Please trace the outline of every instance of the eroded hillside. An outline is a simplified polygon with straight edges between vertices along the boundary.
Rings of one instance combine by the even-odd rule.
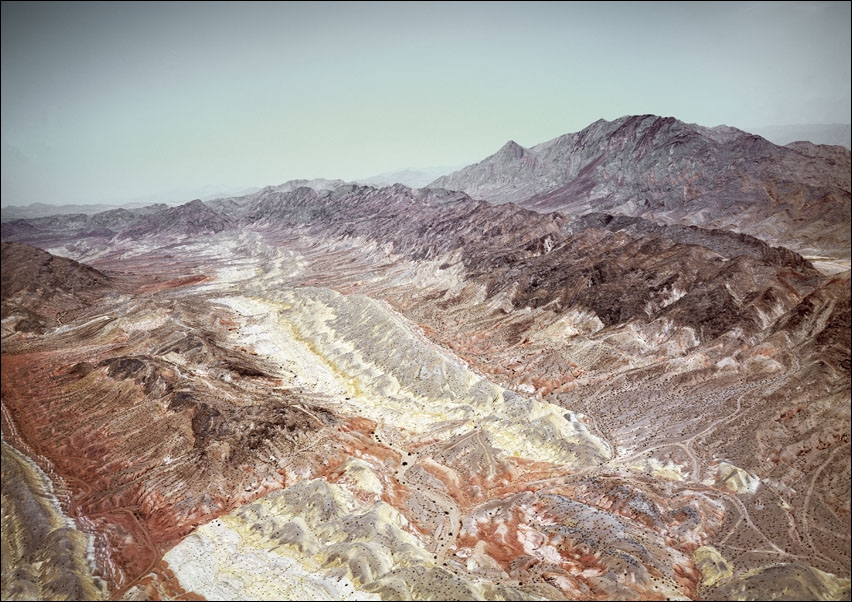
[[[31,242],[90,267],[22,245],[3,245],[3,274],[4,598],[23,598],[39,591],[74,599],[83,591],[117,598],[314,599],[771,599],[780,595],[837,600],[849,596],[850,273],[823,275],[799,255],[744,235],[600,215],[575,218],[474,201],[459,193],[339,185],[328,189],[265,189],[224,213],[198,201],[161,214],[125,216],[107,233],[41,226]],[[25,533],[34,509],[26,496],[54,499],[37,538]],[[31,460],[14,463],[24,485],[7,494],[6,443]],[[61,579],[45,558],[49,545],[76,546]]]

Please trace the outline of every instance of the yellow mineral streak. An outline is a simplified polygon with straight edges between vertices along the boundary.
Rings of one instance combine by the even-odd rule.
[[[685,481],[685,477],[682,466],[668,459],[663,461],[653,457],[649,457],[642,463],[635,463],[627,464],[626,467],[638,472],[650,474],[671,481]]]
[[[850,578],[842,578],[807,565],[798,563],[779,563],[747,571],[741,575],[721,582],[718,586],[707,594],[707,599],[750,600],[850,600]]]
[[[701,572],[702,577],[701,584],[704,587],[712,587],[720,582],[733,576],[733,569],[725,558],[713,546],[701,546],[694,551],[693,556],[693,560],[697,569]]]
[[[380,594],[395,581],[394,572],[412,567],[430,571],[437,586],[450,575],[434,567],[433,556],[419,539],[403,529],[408,522],[396,509],[382,501],[370,503],[359,502],[346,487],[317,479],[298,483],[285,490],[275,492],[201,527],[171,550],[164,557],[183,587],[211,599],[370,600],[382,599]],[[357,461],[349,467],[360,466]]]
[[[191,590],[210,599],[321,600],[436,599],[531,599],[530,595],[514,587],[493,584],[474,576],[469,577],[438,565],[422,540],[404,529],[409,523],[396,509],[384,502],[361,502],[344,486],[317,479],[296,483],[285,490],[273,492],[254,502],[201,527],[171,550],[164,557],[184,589]],[[478,546],[474,553],[478,572],[499,578],[505,576],[498,564],[484,552],[484,546]]]
[[[717,475],[713,484],[718,487],[727,489],[733,493],[755,493],[760,485],[760,479],[744,470],[725,461],[719,463]]]
[[[384,488],[379,477],[373,468],[366,462],[357,458],[350,457],[342,466],[342,470],[346,478],[350,479],[353,483],[355,487],[369,493],[377,494],[381,494]]]
[[[429,345],[385,305],[359,295],[344,296],[330,291],[315,292],[300,290],[284,292],[277,301],[239,296],[218,298],[213,301],[231,308],[242,322],[236,340],[238,344],[252,347],[254,351],[281,366],[282,376],[292,375],[293,383],[344,404],[349,412],[375,420],[381,424],[403,424],[414,435],[441,431],[444,439],[477,428],[486,429],[505,454],[539,461],[586,465],[611,458],[609,444],[592,434],[577,416],[561,407],[510,393],[470,370],[464,362],[433,345]],[[398,363],[388,363],[388,358],[400,358]],[[435,428],[442,423],[448,423],[444,429]]]

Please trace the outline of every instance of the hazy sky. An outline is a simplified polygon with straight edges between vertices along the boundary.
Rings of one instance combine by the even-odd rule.
[[[526,147],[582,128],[596,120],[650,112],[708,126],[725,124],[747,129],[771,124],[850,123],[850,2],[639,3],[256,3],[28,3],[3,1],[2,6],[2,204],[108,202],[162,198],[164,192],[186,200],[203,194],[315,177],[354,179],[403,168],[466,164],[480,160],[512,138]]]

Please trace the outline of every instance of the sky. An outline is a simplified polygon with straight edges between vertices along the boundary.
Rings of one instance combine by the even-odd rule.
[[[355,179],[400,169],[466,165],[481,160],[511,139],[527,147],[583,128],[598,119],[650,113],[708,126],[724,124],[747,130],[768,125],[850,123],[850,2],[756,2],[376,3],[166,2],[31,3],[2,1],[2,205],[178,201],[304,178]]]

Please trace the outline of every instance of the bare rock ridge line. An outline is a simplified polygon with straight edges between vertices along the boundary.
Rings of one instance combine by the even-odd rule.
[[[749,236],[675,226],[658,226],[644,220],[591,215],[569,223],[561,214],[539,214],[510,204],[499,206],[471,200],[462,194],[431,190],[414,191],[400,185],[385,189],[345,185],[324,192],[302,187],[289,192],[263,190],[243,216],[242,227],[271,228],[303,226],[314,235],[372,240],[389,247],[390,251],[416,260],[431,259],[461,250],[461,260],[471,279],[483,283],[488,299],[512,289],[511,305],[538,307],[554,303],[562,307],[580,304],[593,310],[606,326],[639,316],[654,319],[666,314],[678,322],[696,326],[702,337],[714,337],[738,322],[750,330],[759,322],[760,303],[771,303],[802,283],[812,283],[817,274],[809,263],[793,252],[769,246]],[[224,218],[199,200],[149,216],[115,236],[134,240],[148,233],[163,237],[180,231],[187,235],[221,232],[235,226],[230,218]],[[760,265],[793,268],[807,277],[791,285],[785,280],[751,294],[747,307],[731,293],[729,281],[742,271],[756,269]],[[707,270],[707,248],[718,254],[714,269]],[[714,312],[714,319],[708,316],[710,305],[728,307],[728,313]],[[632,253],[631,261],[618,260],[626,253]]]
[[[514,202],[541,212],[558,211],[569,217],[597,212],[647,218],[660,224],[691,225],[742,232],[807,254],[849,258],[850,234],[847,217],[850,210],[850,150],[798,141],[782,148],[754,135],[724,126],[708,128],[672,119],[648,115],[627,117],[610,122],[601,120],[580,131],[525,149],[512,140],[490,158],[434,181],[429,187],[463,191],[474,198],[496,203]],[[218,231],[228,226],[228,219],[237,219],[263,197],[292,191],[299,186],[325,192],[347,185],[339,180],[295,180],[279,186],[269,186],[252,195],[209,201],[217,216],[194,214],[195,229]],[[118,209],[91,216],[80,215],[62,220],[64,227],[106,236],[123,229],[138,234],[153,226],[144,215],[166,210],[162,206],[132,210]],[[16,226],[4,224],[4,239],[30,235],[29,227],[57,229],[56,216],[34,220],[16,220]],[[165,221],[186,219],[175,207],[155,221],[162,229]],[[137,220],[144,221],[137,228],[128,228]]]
[[[733,259],[740,255],[745,255],[777,265],[800,269],[814,267],[809,261],[797,253],[782,246],[771,246],[765,242],[748,234],[732,232],[728,230],[703,228],[696,226],[670,225],[659,224],[642,218],[596,213],[590,213],[579,218],[569,226],[571,231],[580,231],[588,227],[600,227],[613,232],[623,231],[630,234],[666,239],[685,244],[693,244],[706,247],[728,259]]]
[[[566,213],[510,203],[493,203],[445,188],[371,187],[330,180],[294,181],[238,197],[182,205],[3,222],[2,265],[3,597],[146,599],[514,599],[848,599],[850,595],[850,371],[852,367],[850,271],[816,270],[827,256],[843,263],[835,244],[850,215],[817,236],[799,217],[833,215],[835,177],[821,168],[849,155],[814,145],[777,151],[741,132],[645,116],[597,124],[548,147],[577,163],[582,153],[610,152],[591,167],[576,165],[594,193],[601,177],[632,179],[630,168],[660,193],[655,211],[631,214],[621,205],[579,204]],[[528,173],[542,173],[541,151],[511,143],[501,149],[490,182],[523,191]],[[657,178],[688,166],[682,146],[689,149],[708,189],[687,203],[667,197]],[[706,218],[727,206],[736,190],[743,215],[757,216],[750,229]],[[657,176],[631,164],[660,162]],[[805,174],[790,185],[789,165]],[[714,175],[722,167],[741,178]]]
[[[775,244],[797,245],[795,250],[817,255],[848,256],[850,235],[845,217],[850,209],[850,161],[848,149],[815,145],[803,142],[780,147],[754,135],[723,126],[712,129],[646,114],[608,122],[601,120],[578,132],[526,149],[512,141],[490,158],[432,182],[431,187],[465,191],[473,197],[498,203],[515,202],[539,211],[557,210],[569,216],[596,212],[645,217],[661,223],[728,229],[747,233]],[[326,192],[347,184],[331,180],[298,180],[278,186],[265,188],[254,195],[209,201],[220,217],[207,216],[208,223],[196,214],[197,227],[215,230],[226,227],[227,218],[237,218],[262,195],[291,191],[300,186]],[[75,215],[76,228],[104,234],[127,226],[152,208],[127,211],[123,209],[105,212],[96,219],[83,215]],[[52,218],[43,218],[42,224],[49,225]]]
[[[244,214],[240,220],[237,215],[226,216],[198,200],[176,208],[166,208],[157,213],[139,216],[121,209],[119,214],[98,214],[90,219],[71,219],[64,223],[56,218],[39,218],[4,224],[4,239],[38,241],[58,234],[80,238],[107,239],[116,235],[133,238],[147,234],[192,233],[213,233],[246,225],[286,225],[319,223],[321,227],[334,227],[335,223],[345,223],[348,233],[396,242],[399,248],[418,254],[441,252],[447,244],[464,244],[462,239],[452,236],[453,220],[478,219],[499,222],[516,213],[518,222],[534,218],[525,215],[523,210],[513,207],[507,212],[475,202],[463,195],[439,191],[414,191],[400,185],[387,189],[341,185],[334,192],[302,187],[284,192],[270,189],[242,201]],[[555,214],[551,219],[565,232],[577,232],[590,227],[603,227],[611,231],[620,230],[706,246],[728,258],[744,253],[759,258],[792,265],[803,261],[801,256],[782,247],[771,247],[757,238],[724,230],[660,224],[645,219],[591,212],[573,221]],[[384,232],[369,220],[380,209],[384,212],[380,220],[394,229]],[[412,244],[426,245],[428,240],[445,246],[415,250],[410,248]],[[400,208],[396,211],[378,204],[392,199]],[[418,209],[409,221],[408,204]],[[424,235],[425,239],[410,235],[411,230]],[[97,228],[108,223],[113,227]]]
[[[581,130],[526,149],[512,141],[481,162],[435,180],[430,187],[464,191],[474,198],[497,203],[514,202],[539,211],[559,211],[571,216],[597,211],[652,219],[658,222],[735,229],[786,247],[797,240],[797,251],[810,247],[848,255],[850,238],[847,216],[850,209],[850,150],[798,142],[781,148],[760,137],[726,126],[709,128],[651,115],[625,117],[609,122],[600,120]]]

